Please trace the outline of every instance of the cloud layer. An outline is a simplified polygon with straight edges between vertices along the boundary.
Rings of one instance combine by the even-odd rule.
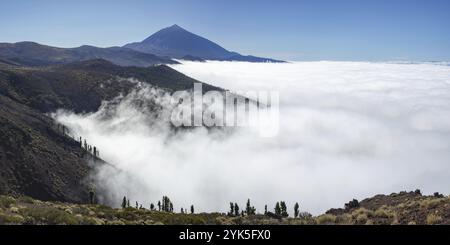
[[[83,115],[61,112],[56,115],[59,121],[69,126],[74,133],[85,137],[100,149],[102,157],[120,170],[100,169],[96,179],[107,190],[116,206],[123,195],[148,205],[166,195],[172,199],[177,209],[195,204],[197,211],[227,211],[230,200],[244,205],[247,198],[251,199],[260,212],[267,203],[271,209],[278,200],[286,200],[291,210],[295,202],[299,202],[301,209],[317,214],[333,207],[339,207],[352,198],[364,198],[375,194],[420,188],[427,193],[437,191],[450,193],[450,67],[445,65],[348,62],[304,62],[284,64],[257,64],[237,62],[187,62],[172,67],[198,80],[235,91],[262,90],[280,92],[280,132],[275,138],[264,138],[245,128],[231,131],[209,131],[203,128],[172,135],[165,124],[157,123],[158,117],[133,103],[138,98],[156,101],[160,105],[165,105],[165,95],[145,86],[131,95],[114,102],[114,110],[107,110],[112,103],[107,104],[95,114]]]

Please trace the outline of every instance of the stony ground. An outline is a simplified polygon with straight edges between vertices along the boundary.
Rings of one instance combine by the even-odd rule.
[[[179,224],[242,225],[250,224],[271,225],[296,225],[309,224],[330,225],[334,224],[345,225],[394,225],[398,224],[413,225],[426,224],[430,225],[441,224],[450,224],[450,197],[438,196],[425,196],[412,192],[403,192],[398,194],[384,195],[379,195],[359,202],[359,207],[336,209],[331,209],[325,214],[314,217],[306,213],[300,213],[300,218],[292,218],[270,217],[266,215],[256,215],[240,217],[230,217],[225,214],[215,213],[187,214],[171,213],[132,208],[118,209],[100,205],[84,205],[54,202],[45,202],[26,197],[15,198],[7,196],[0,196],[0,224],[9,225],[21,225],[25,224],[36,225],[170,225]]]

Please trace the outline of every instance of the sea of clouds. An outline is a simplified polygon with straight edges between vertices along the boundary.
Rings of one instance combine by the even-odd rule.
[[[231,200],[243,207],[248,197],[261,213],[266,203],[272,209],[276,201],[285,200],[292,214],[293,203],[299,202],[301,210],[317,214],[333,207],[340,207],[353,198],[361,199],[377,194],[419,189],[426,193],[439,192],[450,194],[450,67],[442,64],[413,64],[350,62],[295,62],[284,63],[206,62],[188,62],[171,67],[200,81],[234,91],[278,91],[280,99],[280,129],[277,137],[263,138],[245,127],[228,131],[209,131],[203,127],[173,134],[166,124],[157,122],[160,117],[136,106],[135,100],[153,101],[164,107],[168,98],[160,91],[143,86],[131,94],[105,104],[95,114],[76,114],[60,111],[54,116],[70,128],[74,134],[83,136],[100,149],[101,157],[115,166],[98,168],[95,178],[99,187],[107,193],[105,200],[118,207],[124,195],[147,206],[164,195],[168,195],[174,203],[176,210],[194,204],[197,211],[227,211]]]

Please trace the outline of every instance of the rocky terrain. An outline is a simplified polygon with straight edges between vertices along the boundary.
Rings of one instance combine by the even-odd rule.
[[[380,195],[358,202],[354,200],[341,209],[331,209],[325,215],[313,216],[305,212],[300,212],[298,218],[286,217],[277,217],[272,214],[261,214],[237,216],[232,216],[222,213],[203,213],[195,214],[163,212],[141,207],[129,207],[116,209],[101,205],[74,204],[58,202],[45,202],[22,196],[16,198],[5,196],[0,196],[0,224],[26,224],[49,225],[178,225],[182,224],[207,225],[437,225],[450,224],[450,198],[437,193],[432,196],[426,196],[417,192],[408,192],[394,193],[390,195]]]

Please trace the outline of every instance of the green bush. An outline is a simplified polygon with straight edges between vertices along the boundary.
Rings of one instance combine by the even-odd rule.
[[[28,209],[24,210],[24,215],[32,217],[39,225],[39,223],[52,225],[75,225],[79,224],[78,220],[75,217],[75,216],[66,212],[65,211],[54,208],[48,207],[35,207]]]
[[[25,219],[20,215],[16,215],[18,214],[12,215],[0,214],[0,224],[5,225],[19,225],[24,223],[25,221]]]
[[[9,208],[11,204],[17,203],[16,202],[16,200],[14,198],[5,196],[0,196],[0,207],[7,208]]]
[[[18,201],[21,202],[30,204],[34,204],[35,202],[36,201],[32,198],[28,196],[22,196],[18,198]]]

